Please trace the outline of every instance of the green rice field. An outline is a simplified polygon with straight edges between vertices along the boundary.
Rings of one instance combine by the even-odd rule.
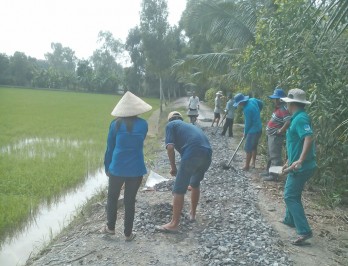
[[[0,87],[0,224],[0,239],[6,235],[33,214],[41,202],[50,202],[64,192],[82,182],[89,172],[92,172],[102,166],[109,124],[113,118],[110,114],[121,96],[66,92],[38,90]],[[144,99],[156,110],[159,106],[159,101],[155,99]],[[152,112],[148,112],[143,117],[148,118]]]

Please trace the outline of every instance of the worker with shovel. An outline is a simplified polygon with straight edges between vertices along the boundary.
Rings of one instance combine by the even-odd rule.
[[[223,132],[222,130],[221,136],[224,136],[228,128],[229,137],[233,137],[233,131],[234,113],[236,107],[233,106],[234,102],[232,94],[229,94],[228,98],[229,98],[228,102],[227,102],[225,110],[226,114],[226,119],[225,123],[223,127]]]
[[[286,97],[285,92],[280,88],[276,88],[273,94],[268,97],[272,99],[275,108],[272,114],[271,118],[268,123],[266,129],[268,148],[268,160],[266,170],[266,172],[260,174],[264,181],[271,181],[276,180],[280,176],[277,174],[268,172],[271,166],[283,166],[282,155],[282,149],[284,144],[285,138],[285,133],[290,123],[291,116],[288,110],[287,111],[286,103],[281,101],[280,98]]]
[[[255,168],[256,159],[258,142],[261,135],[262,130],[262,126],[260,113],[263,107],[263,103],[259,99],[253,98],[249,98],[249,96],[244,96],[241,92],[234,96],[234,107],[238,107],[240,104],[243,108],[244,119],[245,121],[244,134],[243,138],[247,139],[245,143],[244,149],[246,153],[246,158],[245,165],[242,170],[248,171],[250,167],[250,162],[253,168]]]
[[[304,108],[310,103],[306,98],[305,91],[298,89],[293,89],[288,92],[288,96],[280,99],[287,103],[288,109],[292,116],[289,128],[286,134],[286,144],[288,159],[287,163],[282,168],[288,173],[284,191],[284,198],[286,205],[286,211],[284,220],[282,222],[287,226],[296,228],[299,237],[291,244],[298,245],[303,245],[307,244],[306,240],[312,237],[312,231],[308,223],[301,200],[302,192],[306,183],[313,175],[317,167],[315,152],[315,146],[313,140],[313,132],[310,119]]]
[[[168,114],[168,123],[166,127],[166,133],[165,142],[168,156],[171,168],[170,173],[172,176],[176,176],[173,191],[173,211],[172,220],[168,223],[164,225],[156,226],[154,230],[166,233],[177,233],[184,202],[184,196],[189,185],[191,186],[191,201],[190,220],[193,222],[196,218],[196,209],[199,201],[200,193],[200,182],[203,180],[205,173],[208,169],[211,163],[212,157],[212,150],[208,139],[200,128],[196,127],[191,124],[183,122],[182,116],[179,112],[175,111]],[[176,169],[175,155],[175,150],[179,152],[181,157],[180,169]]]

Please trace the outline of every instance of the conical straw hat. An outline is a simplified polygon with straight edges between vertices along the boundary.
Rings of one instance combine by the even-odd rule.
[[[117,104],[111,113],[112,116],[119,117],[127,117],[136,116],[149,111],[153,108],[152,107],[140,98],[128,91],[127,91]]]

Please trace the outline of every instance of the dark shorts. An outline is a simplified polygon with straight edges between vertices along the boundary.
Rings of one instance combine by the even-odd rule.
[[[211,152],[206,153],[198,157],[194,157],[187,159],[182,160],[174,183],[173,193],[180,194],[185,194],[189,185],[194,188],[200,188],[200,183],[203,179],[206,171],[208,170],[212,160],[211,158],[212,156]]]
[[[256,150],[257,148],[258,143],[261,136],[261,132],[257,132],[259,133],[250,133],[246,135],[246,142],[244,148],[244,150],[248,153],[249,153]]]
[[[214,118],[216,119],[220,119],[220,113],[215,113],[214,111]]]

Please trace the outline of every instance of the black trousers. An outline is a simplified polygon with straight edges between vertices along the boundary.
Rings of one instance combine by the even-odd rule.
[[[124,199],[125,214],[124,223],[124,233],[127,237],[131,235],[133,229],[133,225],[135,212],[135,203],[136,195],[140,186],[142,181],[142,177],[134,178],[129,178],[110,176],[109,179],[108,193],[107,202],[107,225],[110,230],[114,230],[116,222],[117,216],[117,204],[121,189],[124,183],[125,184]]]
[[[229,137],[233,137],[233,131],[232,131],[234,119],[226,118],[225,123],[223,127],[223,130],[221,134],[222,135],[224,136],[227,130],[228,127]]]

